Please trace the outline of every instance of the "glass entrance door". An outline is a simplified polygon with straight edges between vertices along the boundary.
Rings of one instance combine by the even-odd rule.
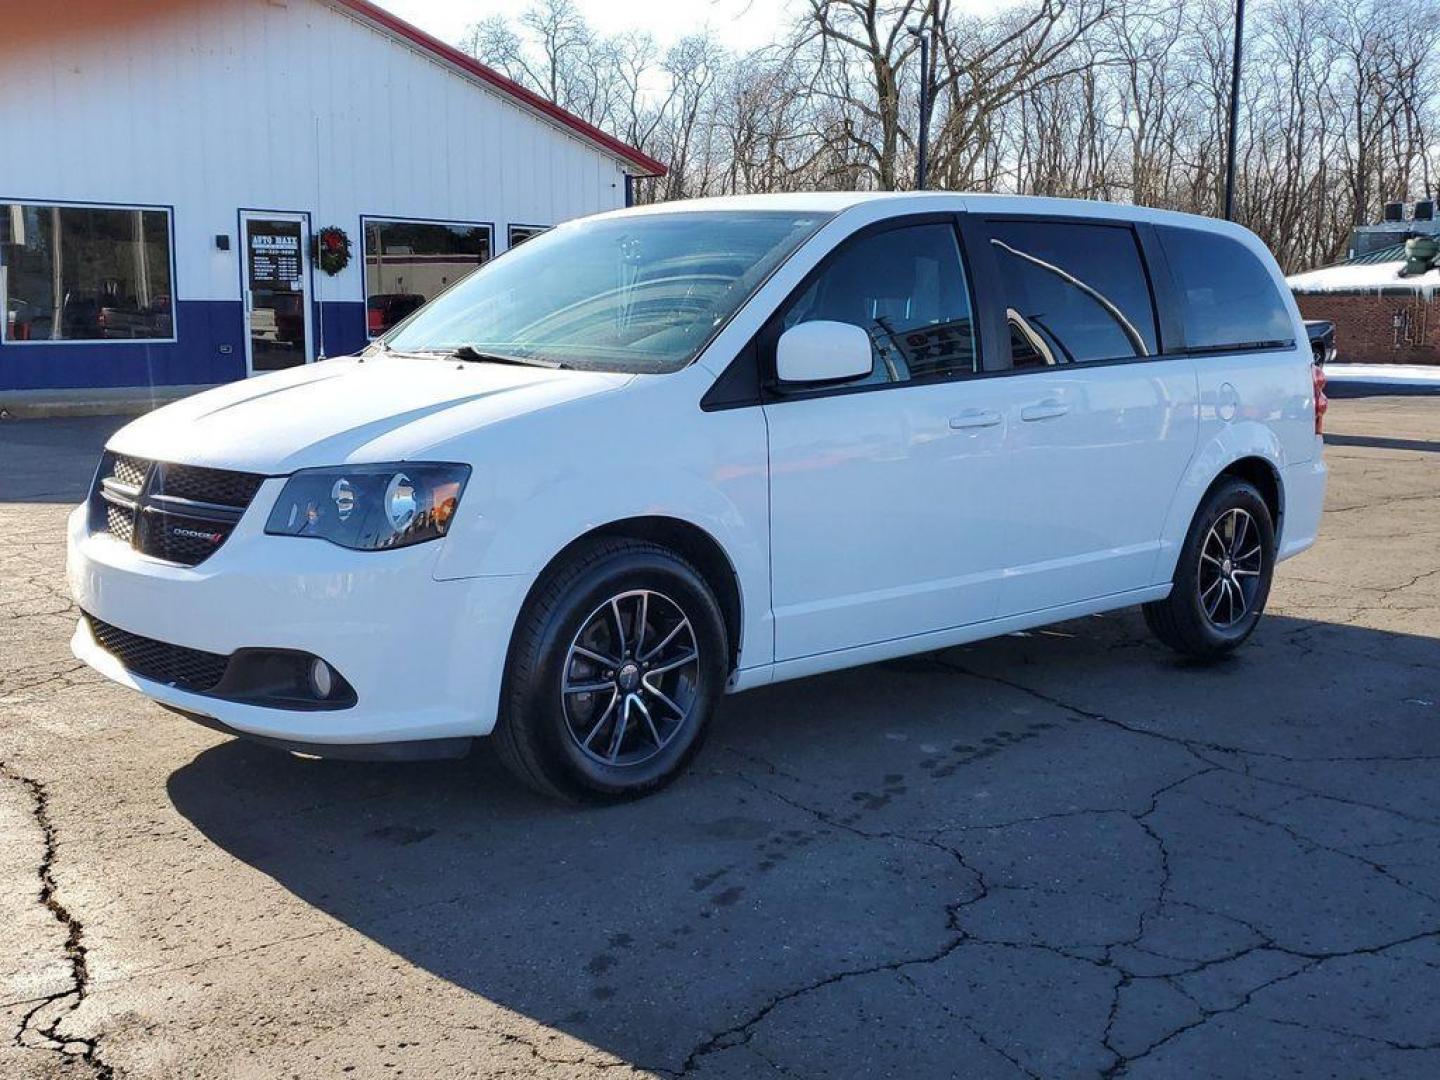
[[[247,214],[243,218],[247,355],[250,373],[278,370],[309,362],[311,355],[311,303],[304,254],[309,235],[305,220],[301,215]]]

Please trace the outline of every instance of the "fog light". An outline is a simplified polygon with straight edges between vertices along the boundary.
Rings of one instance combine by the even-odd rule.
[[[334,683],[332,669],[324,660],[317,658],[311,662],[309,676],[311,689],[317,698],[324,699],[329,697],[333,689]]]
[[[311,653],[284,649],[241,648],[232,653],[223,678],[209,693],[213,697],[269,708],[301,710],[335,710],[353,707],[357,701],[355,691],[337,668]]]

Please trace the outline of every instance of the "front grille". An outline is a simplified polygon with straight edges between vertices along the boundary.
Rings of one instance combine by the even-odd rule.
[[[134,512],[112,505],[107,504],[105,508],[106,512],[106,530],[114,537],[127,544],[131,543],[133,538],[134,520]]]
[[[143,532],[140,550],[158,559],[186,565],[196,565],[208,558],[224,541],[229,530],[219,531],[211,522],[195,521],[164,514],[147,517],[142,523]]]
[[[84,617],[92,634],[99,645],[118,660],[126,670],[144,678],[168,684],[191,692],[206,692],[219,683],[230,659],[222,655],[172,644],[135,634],[107,623],[86,613]]]
[[[233,471],[172,464],[162,466],[156,487],[157,493],[173,497],[243,509],[249,505],[265,478],[261,475]]]
[[[138,489],[143,485],[150,462],[119,455],[114,455],[112,477],[122,484]]]
[[[199,565],[226,541],[265,479],[263,475],[154,461],[107,452],[102,461],[91,498],[91,531],[108,534],[152,557],[184,565]]]

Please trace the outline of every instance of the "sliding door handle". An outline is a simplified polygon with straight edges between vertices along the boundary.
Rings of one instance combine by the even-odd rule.
[[[950,429],[964,429],[988,427],[999,425],[1002,421],[1002,416],[998,411],[974,409],[970,409],[951,417],[949,423]]]
[[[1069,405],[1055,399],[1048,399],[1022,408],[1020,414],[1022,421],[1031,422],[1065,416],[1069,411]]]

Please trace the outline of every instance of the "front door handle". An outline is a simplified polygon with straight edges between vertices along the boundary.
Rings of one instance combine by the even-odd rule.
[[[1002,422],[1002,417],[999,412],[991,410],[969,409],[951,417],[948,425],[953,429],[964,429],[996,426]]]
[[[1020,414],[1022,421],[1031,422],[1054,418],[1066,415],[1069,411],[1068,405],[1056,399],[1049,399],[1023,407]]]

